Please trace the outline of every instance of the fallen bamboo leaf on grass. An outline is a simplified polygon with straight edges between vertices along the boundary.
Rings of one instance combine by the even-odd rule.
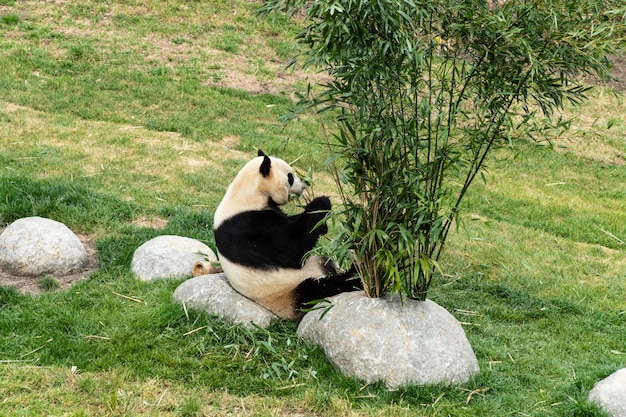
[[[596,226],[598,229],[617,241],[621,244],[625,244],[625,242],[621,239],[616,236],[612,233],[597,226]]]
[[[465,390],[463,391],[469,391],[466,401],[466,404],[469,404],[474,395],[480,394],[478,395],[483,395],[483,393],[489,391],[490,388],[486,387],[488,388],[479,388],[471,391],[463,389]]]
[[[49,343],[53,341],[52,337],[45,342],[45,344],[35,349],[20,356],[20,360],[21,359],[32,354],[37,352],[42,349]]]
[[[298,384],[287,385],[289,386],[284,386],[276,388],[274,389],[277,391],[279,391],[294,388],[307,385],[304,383],[296,383]]]
[[[192,330],[184,334],[183,335],[183,336],[187,336],[192,334],[196,332],[204,329],[210,327],[207,325]]]
[[[110,337],[95,335],[85,335],[84,338],[87,339],[94,339],[107,340],[111,340],[111,338]]]
[[[111,292],[115,295],[131,301],[138,303],[142,303],[145,305],[147,305],[148,304],[144,301],[137,298],[121,294],[114,291]]]

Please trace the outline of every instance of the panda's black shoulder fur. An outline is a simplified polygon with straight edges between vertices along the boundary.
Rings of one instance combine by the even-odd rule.
[[[326,197],[318,197],[308,204],[303,213],[289,216],[274,204],[270,203],[267,209],[241,212],[223,221],[215,231],[216,244],[222,256],[237,264],[256,269],[300,268],[304,257],[316,244],[319,237],[327,232],[327,227],[323,222],[325,215],[331,208],[330,200]]]

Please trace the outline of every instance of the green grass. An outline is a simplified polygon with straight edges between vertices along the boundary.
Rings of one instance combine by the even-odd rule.
[[[336,195],[325,164],[322,130],[311,116],[283,128],[277,118],[288,111],[294,93],[316,74],[279,75],[287,61],[297,23],[284,19],[265,21],[254,18],[255,3],[241,0],[205,2],[107,2],[84,0],[80,2],[43,3],[34,8],[20,2],[0,1],[0,216],[0,227],[24,216],[40,215],[62,221],[75,231],[95,237],[100,269],[70,289],[28,296],[0,287],[0,416],[89,415],[430,416],[601,416],[600,410],[584,401],[593,383],[626,365],[626,188],[626,104],[603,89],[592,91],[589,103],[565,110],[573,126],[550,147],[516,139],[511,149],[498,150],[489,161],[486,181],[471,188],[460,227],[451,236],[441,263],[445,274],[431,288],[430,297],[461,320],[481,366],[480,374],[463,386],[408,387],[389,392],[382,384],[367,384],[339,375],[316,348],[295,337],[295,325],[277,321],[267,330],[249,331],[171,303],[171,294],[181,281],[142,283],[129,272],[133,252],[142,242],[165,233],[196,238],[213,247],[212,214],[231,178],[258,148],[298,163],[303,172],[313,167],[316,193]]]
[[[57,279],[53,277],[49,276],[46,276],[39,278],[37,282],[39,287],[43,291],[52,291],[59,288],[61,286],[60,285]]]

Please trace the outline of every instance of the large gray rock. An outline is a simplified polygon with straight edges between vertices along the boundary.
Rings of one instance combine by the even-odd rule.
[[[597,403],[600,407],[613,417],[626,417],[626,367],[617,371],[606,378],[598,382],[590,392],[588,397],[588,401]]]
[[[217,258],[213,251],[205,244],[197,240],[179,236],[163,235],[147,241],[135,250],[131,264],[131,270],[138,278],[144,281],[152,281],[156,279],[173,278],[189,277],[196,262],[203,261],[206,257],[212,262],[217,262]]]
[[[0,236],[0,270],[12,275],[19,276],[67,275],[84,267],[88,261],[87,251],[77,236],[64,224],[50,219],[38,217],[27,217],[15,221],[4,230]]]
[[[406,299],[403,306],[399,296],[392,298],[367,298],[360,292],[349,292],[330,298],[332,305],[329,310],[324,308],[307,313],[298,327],[298,335],[320,346],[332,364],[344,374],[362,379],[368,382],[383,381],[392,388],[408,384],[453,383],[464,383],[479,371],[477,360],[460,324],[450,313],[432,301],[420,302]]]
[[[188,308],[206,312],[210,315],[216,315],[224,319],[230,320],[236,323],[240,323],[251,329],[256,325],[264,328],[269,326],[272,319],[277,318],[274,314],[252,301],[236,292],[231,286],[224,273],[199,276],[185,281],[173,292],[173,300],[178,303],[183,304]]]

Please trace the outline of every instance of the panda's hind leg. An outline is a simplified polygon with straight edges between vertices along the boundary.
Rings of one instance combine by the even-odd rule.
[[[299,310],[311,308],[311,302],[320,300],[345,292],[363,290],[361,279],[356,275],[356,271],[352,268],[348,271],[344,273],[337,273],[334,263],[332,261],[327,264],[328,268],[332,268],[332,274],[330,269],[328,270],[329,274],[321,278],[309,278],[301,282],[294,291],[296,300],[296,305]]]

